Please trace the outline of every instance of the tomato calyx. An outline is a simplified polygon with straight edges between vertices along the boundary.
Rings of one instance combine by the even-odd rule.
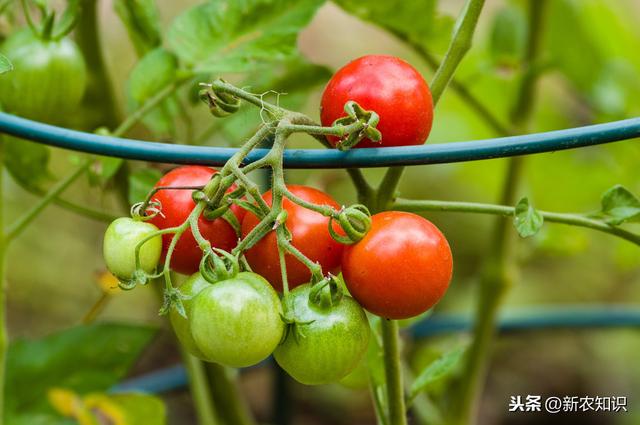
[[[329,232],[332,238],[338,242],[347,245],[356,243],[364,237],[371,227],[371,214],[367,207],[361,204],[357,204],[344,207],[338,212],[337,218],[331,216],[329,220]],[[346,235],[341,235],[336,232],[333,225],[336,220]]]
[[[344,294],[343,290],[336,276],[329,274],[327,276],[318,282],[312,283],[309,295],[309,303],[321,309],[329,309],[338,305],[343,298]]]
[[[220,281],[230,279],[236,276],[240,271],[239,259],[238,256],[218,248],[213,248],[209,246],[205,251],[200,263],[199,270],[202,276],[210,283],[216,283]]]
[[[347,115],[334,121],[333,126],[350,126],[356,123],[361,123],[361,129],[357,131],[351,132],[340,138],[336,146],[340,150],[345,151],[355,146],[364,139],[368,139],[375,143],[380,143],[382,139],[382,133],[376,128],[379,122],[379,115],[374,111],[367,111],[354,101],[348,101],[344,106],[344,110]]]
[[[165,288],[163,295],[163,303],[158,314],[162,315],[166,315],[170,312],[172,308],[183,318],[187,318],[187,314],[184,305],[183,301],[191,298],[187,295],[183,294],[178,288],[175,287]]]
[[[228,116],[238,111],[242,101],[237,97],[225,92],[215,90],[211,84],[202,83],[200,87],[204,87],[199,92],[199,96],[202,101],[208,105],[210,113],[214,116],[219,118]],[[222,78],[218,81],[225,82]]]

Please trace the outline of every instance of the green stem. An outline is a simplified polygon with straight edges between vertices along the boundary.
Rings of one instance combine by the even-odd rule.
[[[456,28],[443,61],[437,69],[430,87],[433,99],[434,108],[437,105],[444,91],[453,77],[454,73],[471,46],[474,32],[481,12],[484,5],[485,0],[467,0],[463,10],[456,24]],[[392,167],[387,170],[377,194],[376,209],[384,209],[389,202],[393,199],[398,184],[404,171],[404,167]]]
[[[386,384],[389,413],[389,423],[393,425],[407,425],[405,401],[402,379],[402,375],[399,348],[399,334],[397,321],[382,319],[381,322]]]
[[[81,6],[81,16],[75,28],[76,41],[86,62],[89,73],[87,88],[83,102],[83,108],[88,108],[92,111],[97,108],[92,117],[93,121],[86,124],[89,129],[93,129],[100,125],[112,127],[118,124],[119,111],[113,95],[113,89],[110,78],[107,74],[102,52],[102,48],[99,33],[99,22],[97,18],[97,8],[98,0],[83,0]]]
[[[210,388],[207,379],[204,363],[190,354],[181,346],[183,362],[189,377],[189,386],[198,420],[198,425],[217,425],[221,424],[216,413]]]
[[[112,133],[112,135],[118,137],[123,135],[128,131],[147,114],[156,107],[163,101],[170,96],[179,88],[190,79],[190,76],[184,76],[181,78],[176,80],[159,91],[150,98],[139,108],[127,117]]]
[[[240,394],[239,389],[232,375],[237,372],[215,363],[206,363],[205,366],[214,402],[221,418],[226,425],[256,425],[250,411]]]
[[[6,321],[6,281],[5,277],[6,255],[9,241],[5,237],[5,233],[1,230],[4,229],[4,202],[0,203],[0,423],[4,421],[4,401],[6,368],[6,360],[9,342],[8,331]],[[0,200],[4,200],[4,183],[3,179],[4,173],[4,140],[0,137]]]
[[[64,209],[79,215],[92,219],[106,223],[110,223],[117,218],[117,216],[100,210],[95,209],[64,199],[60,197],[56,197],[53,201],[54,204]],[[36,196],[44,196],[47,192],[28,187],[22,187]]]
[[[475,315],[474,338],[469,350],[456,399],[458,405],[454,412],[454,424],[465,425],[474,423],[479,400],[478,398],[487,373],[490,351],[495,335],[495,325],[500,306],[512,282],[512,259],[514,248],[513,233],[508,223],[501,221],[495,223],[493,242],[480,279],[480,291]],[[523,61],[523,77],[520,82],[518,94],[511,116],[514,127],[522,131],[530,116],[534,98],[534,88],[538,73],[534,72],[534,64],[538,59],[543,12],[546,0],[529,0],[529,32],[526,55]],[[501,200],[502,204],[513,205],[516,200],[518,186],[522,174],[523,158],[518,157],[510,159]]]
[[[482,203],[427,200],[416,200],[398,199],[393,205],[393,209],[411,212],[438,211],[475,213],[501,216],[507,218],[513,218],[515,213],[515,207],[500,205]],[[546,222],[558,223],[580,227],[588,228],[616,236],[640,246],[640,235],[638,235],[615,226],[610,225],[600,220],[591,218],[584,215],[572,213],[561,213],[538,210]]]
[[[6,240],[11,241],[21,233],[53,200],[65,190],[80,176],[86,172],[90,165],[90,161],[85,161],[83,164],[66,177],[55,184],[44,197],[42,197],[36,205],[35,205],[13,224],[9,226],[6,232]]]

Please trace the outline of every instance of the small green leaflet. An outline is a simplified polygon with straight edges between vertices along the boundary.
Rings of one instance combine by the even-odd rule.
[[[421,372],[414,381],[409,392],[409,401],[413,400],[418,394],[428,389],[430,385],[452,374],[456,369],[464,355],[467,347],[460,347],[446,353],[440,358],[431,363],[425,368]]]
[[[282,61],[297,53],[296,43],[299,32],[308,24],[318,8],[323,4],[325,0],[244,0],[220,1],[207,2],[189,9],[174,20],[168,32],[167,38],[169,46],[185,63],[192,66],[195,72],[205,72],[216,74],[231,72],[244,72],[254,70],[259,66]]]
[[[535,209],[531,206],[527,197],[523,197],[516,205],[514,213],[514,225],[516,228],[519,235],[524,238],[535,235],[542,227],[544,219],[540,212]]]
[[[8,72],[12,70],[13,70],[13,66],[9,59],[5,56],[1,54],[0,55],[0,75]]]
[[[136,65],[130,75],[127,86],[128,100],[132,110],[140,107],[146,101],[167,87],[175,81],[178,64],[177,59],[173,54],[162,48],[156,48],[145,55]],[[161,106],[149,112],[142,120],[151,130],[159,134],[168,134],[172,132],[174,127],[173,118],[177,113],[177,106],[175,98],[170,97],[162,102]]]
[[[437,15],[437,0],[404,0],[400,2],[393,2],[377,0],[334,0],[335,3],[346,11],[358,17],[363,20],[371,22],[385,29],[399,37],[426,48],[431,52],[436,53],[444,52],[447,48],[454,24],[454,18],[444,15]]]
[[[161,178],[162,174],[159,170],[150,168],[144,168],[132,172],[129,176],[129,202],[132,204],[143,201],[151,190],[157,181]]]
[[[160,15],[155,0],[116,0],[114,7],[116,12],[125,26],[136,51],[138,56],[142,56],[151,50],[161,45],[162,39],[160,31]]]
[[[640,199],[633,194],[627,189],[620,185],[616,185],[604,193],[601,200],[601,214],[606,223],[616,226],[626,222],[636,222],[640,221]]]

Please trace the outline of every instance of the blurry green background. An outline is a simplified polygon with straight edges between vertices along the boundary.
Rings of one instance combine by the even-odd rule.
[[[640,333],[636,330],[534,332],[504,336],[497,345],[482,405],[482,424],[640,424]],[[549,0],[542,57],[547,68],[536,89],[537,98],[529,132],[547,131],[637,116],[640,109],[640,3],[633,0]],[[105,226],[52,206],[13,245],[8,259],[9,323],[11,337],[37,337],[77,324],[101,294],[95,276],[105,269],[101,256],[101,239]],[[630,243],[585,229],[549,224],[538,235],[520,242],[518,279],[507,298],[505,309],[567,303],[590,303],[640,304],[640,250]],[[634,193],[640,193],[640,144],[637,140],[528,157],[521,195],[527,195],[537,209],[564,212],[585,212],[598,209],[600,194],[615,184],[623,184]],[[379,27],[362,21],[329,2],[319,10],[309,27],[300,34],[299,46],[307,60],[334,70],[356,57],[371,53],[396,55],[412,63],[429,81],[433,72],[411,47]],[[505,124],[516,91],[518,64],[495,54],[495,19],[506,7],[518,9],[520,3],[488,0],[471,50],[455,76]],[[406,173],[400,188],[402,196],[409,198],[496,202],[504,175],[505,159],[469,163],[411,167]],[[476,278],[489,242],[488,237],[493,218],[475,215],[434,213],[425,215],[442,229],[451,243],[456,267],[450,290],[435,311],[470,313],[474,304]],[[299,424],[342,424],[373,423],[366,394],[335,387],[317,388],[300,387],[293,391]],[[629,413],[609,416],[601,414],[548,417],[507,413],[508,396],[519,394],[629,396]],[[450,89],[438,105],[429,143],[445,143],[496,137],[492,129]],[[100,22],[106,48],[105,55],[121,108],[125,110],[125,83],[136,61],[125,30],[108,1],[100,2]],[[99,319],[165,326],[158,314],[157,294],[149,287],[115,296]],[[354,202],[354,192],[345,173],[339,170],[315,171],[294,170],[288,175],[291,181],[325,189],[341,203]],[[437,58],[445,51],[453,19],[459,12],[462,1],[440,1],[435,29],[426,44]],[[259,416],[269,418],[270,371],[248,371],[242,384]],[[136,373],[168,365],[179,359],[166,334],[147,351]],[[300,103],[302,110],[317,119],[321,84],[309,92],[291,83],[296,90],[287,90],[287,80],[282,85],[282,102]],[[118,211],[113,195],[81,183],[68,192],[69,197],[108,211]],[[30,206],[36,199],[7,179],[5,202],[10,220]],[[193,423],[186,393],[168,394],[170,423]],[[438,347],[451,345],[450,338],[407,344],[416,365]],[[192,2],[158,1],[162,19],[167,24]],[[214,120],[202,104],[193,107],[195,135],[204,132]],[[207,143],[238,145],[240,133],[220,127]],[[51,168],[56,177],[64,175],[70,164],[70,152],[55,151]],[[253,111],[236,119],[236,124],[254,126],[256,117]],[[130,136],[151,139],[154,135],[141,125]],[[383,170],[365,170],[370,181],[378,181]],[[317,147],[311,139],[296,139],[296,146]],[[184,138],[187,130],[178,124],[177,138]]]

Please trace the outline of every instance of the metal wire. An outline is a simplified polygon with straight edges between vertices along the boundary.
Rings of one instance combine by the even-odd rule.
[[[287,149],[284,160],[286,168],[338,168],[379,167],[460,162],[539,153],[596,145],[640,137],[640,117],[608,123],[535,134],[462,142],[388,148],[356,149],[346,152],[329,149]],[[169,144],[103,136],[63,128],[32,121],[5,113],[0,113],[0,132],[41,143],[66,149],[109,156],[163,163],[223,165],[237,150],[232,148],[193,146]],[[257,149],[247,157],[246,164],[258,160],[267,153],[267,149]]]

